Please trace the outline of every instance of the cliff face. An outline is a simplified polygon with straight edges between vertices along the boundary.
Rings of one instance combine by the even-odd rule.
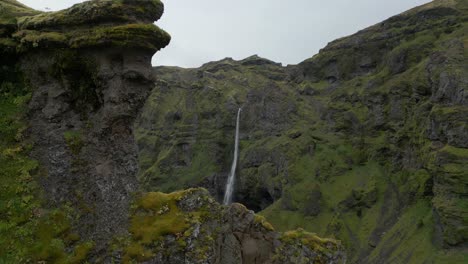
[[[344,263],[346,258],[341,243],[332,239],[322,239],[313,234],[300,230],[283,234],[276,232],[267,221],[238,203],[228,207],[221,206],[203,189],[193,189],[170,194],[141,192],[137,178],[139,168],[133,123],[154,84],[151,63],[151,56],[170,42],[170,36],[152,23],[163,14],[163,4],[157,0],[88,1],[58,12],[42,13],[31,9],[13,0],[0,0],[0,144],[0,263],[7,263],[122,263],[144,262],[149,263]]]
[[[467,260],[462,250],[468,243],[468,221],[466,200],[468,179],[468,133],[467,25],[468,7],[465,1],[435,1],[394,17],[350,36],[332,42],[315,56],[299,64],[285,67],[256,56],[239,61],[228,59],[208,63],[197,69],[185,69],[174,67],[156,67],[157,84],[150,96],[136,125],[141,170],[138,177],[146,188],[167,191],[194,186],[205,186],[215,198],[221,201],[232,155],[236,110],[242,106],[240,156],[237,184],[235,188],[235,200],[264,215],[281,231],[300,227],[342,240],[352,261],[358,263],[461,263]]]
[[[84,207],[78,219],[80,234],[86,238],[102,244],[115,233],[120,234],[126,229],[127,210],[131,193],[137,190],[136,175],[138,171],[137,152],[132,135],[132,124],[151,87],[150,59],[155,52],[169,43],[169,36],[151,23],[161,17],[163,6],[159,1],[125,1],[120,3],[111,1],[91,1],[56,13],[39,15],[19,19],[19,31],[13,35],[19,42],[18,48],[22,53],[20,65],[33,90],[28,113],[31,140],[35,143],[32,155],[46,171],[47,176],[40,180],[51,206],[59,206],[64,203],[69,203],[74,207]]]
[[[0,47],[2,51],[2,93],[16,103],[18,96],[24,96],[27,104],[17,108],[26,108],[24,120],[28,127],[20,131],[24,136],[16,139],[23,146],[27,139],[31,160],[35,160],[34,171],[24,167],[25,172],[39,184],[33,188],[25,187],[19,191],[18,197],[24,191],[28,194],[26,204],[39,203],[39,192],[45,208],[35,204],[23,209],[22,221],[9,223],[33,233],[31,239],[42,240],[33,243],[30,255],[39,260],[73,262],[73,256],[67,257],[55,251],[72,249],[77,240],[88,242],[80,248],[94,248],[95,252],[106,252],[111,237],[126,234],[131,194],[139,189],[136,177],[138,171],[137,150],[133,137],[132,123],[152,87],[151,58],[155,52],[169,43],[170,36],[152,23],[162,15],[163,5],[158,1],[88,1],[59,12],[41,13],[32,10],[14,1],[1,1],[2,17]],[[42,224],[54,229],[58,224],[46,217],[54,219],[52,211],[57,209],[65,226],[57,231],[43,230]],[[9,172],[3,176],[9,178],[15,177],[14,172]],[[27,222],[31,227],[24,227],[23,221]],[[13,162],[5,160],[7,166]],[[13,246],[10,250],[20,250]],[[9,60],[3,61],[4,56]]]

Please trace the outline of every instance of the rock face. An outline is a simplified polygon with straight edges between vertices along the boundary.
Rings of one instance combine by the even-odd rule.
[[[128,209],[132,193],[139,189],[136,177],[138,172],[137,149],[133,135],[133,122],[152,87],[151,56],[170,42],[170,36],[152,23],[163,14],[163,4],[158,1],[125,1],[88,1],[59,12],[41,13],[32,10],[14,1],[2,1],[0,7],[6,10],[5,21],[1,28],[1,47],[5,55],[17,66],[16,70],[21,72],[31,93],[31,98],[28,105],[28,137],[33,144],[30,156],[39,162],[39,181],[49,208],[72,207],[77,215],[72,224],[81,239],[94,241],[95,251],[105,251],[111,237],[127,234]]]
[[[168,194],[150,192],[140,195],[137,199],[132,211],[131,237],[116,248],[124,248],[115,255],[124,257],[115,261],[125,261],[136,260],[148,263],[219,263],[227,264],[246,263],[345,263],[346,259],[343,248],[337,241],[330,239],[323,239],[302,230],[292,231],[282,234],[275,232],[273,228],[262,216],[256,215],[241,204],[233,204],[228,207],[220,206],[209,194],[205,189],[189,189],[189,190]]]
[[[19,22],[19,31],[13,35],[20,41],[19,49],[22,53],[20,65],[32,86],[33,94],[29,106],[29,120],[31,137],[35,144],[32,156],[37,159],[47,172],[47,177],[41,180],[47,198],[54,207],[67,202],[77,207],[84,204],[82,217],[78,220],[81,235],[104,245],[112,235],[122,233],[126,230],[127,211],[131,193],[137,190],[136,174],[138,173],[137,148],[132,136],[132,124],[151,88],[150,62],[154,52],[167,45],[170,37],[151,23],[161,17],[163,6],[159,1],[90,1],[59,12],[21,18]],[[74,28],[70,32],[67,27]]]
[[[468,12],[466,1],[444,1],[440,0],[411,10],[348,37],[331,42],[315,56],[297,65],[282,66],[256,56],[239,61],[228,59],[208,63],[197,69],[185,69],[174,67],[155,67],[157,82],[136,125],[141,183],[148,189],[168,192],[183,187],[202,186],[221,201],[232,153],[236,112],[242,106],[239,170],[234,200],[264,215],[281,231],[300,227],[342,240],[352,263],[417,263],[434,261],[442,263],[463,262],[463,249],[468,243],[468,221],[466,201],[468,177],[467,170],[467,103],[468,85],[466,19]]]
[[[51,201],[54,207],[70,201],[75,207],[85,203],[80,221],[82,233],[91,239],[107,238],[116,232],[121,234],[125,229],[126,215],[131,193],[137,190],[137,181],[135,176],[138,172],[137,151],[132,135],[132,124],[145,97],[149,90],[149,74],[147,70],[152,54],[134,50],[123,53],[118,50],[110,51],[84,51],[64,55],[71,68],[65,69],[58,78],[43,75],[49,68],[58,67],[56,53],[42,52],[31,55],[21,61],[24,71],[35,87],[32,99],[29,104],[30,110],[29,118],[31,138],[36,143],[31,155],[37,159],[47,172],[47,176],[40,180],[45,189],[47,199]],[[96,62],[97,69],[86,69],[79,63],[86,63],[83,58]],[[77,84],[79,77],[84,83]]]

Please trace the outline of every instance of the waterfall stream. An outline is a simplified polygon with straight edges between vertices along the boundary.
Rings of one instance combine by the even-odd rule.
[[[223,202],[224,205],[228,205],[232,202],[232,198],[234,186],[235,178],[235,174],[237,163],[238,156],[239,136],[239,128],[240,118],[241,108],[238,109],[236,124],[235,143],[234,155],[230,173],[228,176],[228,180],[227,181],[225,194]]]

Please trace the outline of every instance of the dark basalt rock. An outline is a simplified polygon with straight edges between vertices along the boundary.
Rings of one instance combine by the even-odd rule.
[[[36,88],[30,103],[29,121],[30,125],[30,134],[35,144],[32,154],[48,172],[48,176],[41,180],[51,206],[59,206],[68,202],[76,206],[83,202],[96,212],[92,214],[83,213],[77,226],[82,236],[97,241],[102,245],[112,236],[118,233],[126,233],[127,209],[131,198],[130,194],[139,188],[135,177],[138,171],[137,148],[132,136],[132,122],[150,89],[147,81],[150,75],[150,71],[145,71],[150,65],[151,55],[145,52],[128,50],[123,54],[118,50],[109,49],[105,51],[83,51],[71,58],[77,61],[84,59],[94,61],[97,68],[82,72],[80,78],[88,79],[95,78],[97,83],[86,87],[88,95],[80,94],[77,99],[74,94],[74,80],[65,74],[57,78],[41,74],[51,68],[58,62],[54,54],[46,51],[29,56],[22,59],[23,70]],[[127,71],[139,71],[146,79],[125,78]],[[75,148],[67,135],[75,135],[79,142]],[[82,99],[85,101],[75,102]]]

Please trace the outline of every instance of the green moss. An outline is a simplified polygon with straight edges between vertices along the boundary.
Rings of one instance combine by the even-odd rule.
[[[168,45],[170,41],[170,35],[155,25],[151,24],[127,24],[127,25],[108,27],[99,27],[94,29],[82,31],[77,31],[69,34],[70,41],[69,42],[70,47],[75,48],[80,48],[100,46],[106,46],[110,45],[120,47],[136,47],[145,48],[156,51]]]
[[[30,158],[29,153],[31,145],[24,133],[27,129],[25,118],[28,103],[31,97],[30,91],[26,81],[15,65],[15,61],[5,56],[5,61],[9,64],[0,66],[0,74],[2,81],[0,92],[0,168],[0,216],[0,263],[25,263],[45,261],[49,263],[67,263],[70,256],[65,248],[73,248],[74,243],[79,242],[79,237],[72,236],[71,225],[73,217],[73,210],[64,205],[54,209],[43,209],[43,195],[37,183],[37,179],[42,171],[37,161]]]
[[[181,246],[185,245],[184,237],[189,236],[191,226],[193,222],[199,221],[204,215],[204,208],[193,212],[182,212],[178,206],[178,202],[190,193],[197,190],[192,189],[168,194],[156,192],[145,193],[140,196],[132,207],[132,213],[130,226],[129,230],[131,234],[130,241],[124,248],[124,262],[129,263],[134,259],[141,261],[147,260],[154,256],[154,246],[163,242],[163,238],[169,235],[174,236],[178,238],[177,243]]]
[[[67,244],[72,244],[80,240],[81,238],[79,234],[75,233],[70,233],[66,235],[64,239]]]
[[[5,25],[15,25],[18,18],[31,15],[39,14],[40,12],[27,7],[17,1],[13,0],[3,0],[0,4],[0,29],[2,24]]]
[[[157,215],[145,215],[139,216],[137,215],[132,218],[130,230],[134,237],[139,240],[144,244],[149,244],[158,239],[166,235],[180,233],[189,227],[185,221],[185,216],[180,211],[176,205],[178,194],[149,193],[144,195],[137,204],[137,208],[141,208],[155,213]]]
[[[255,215],[254,221],[255,223],[260,225],[264,228],[269,231],[274,231],[274,227],[268,222],[267,221],[264,216],[259,215]]]
[[[197,143],[191,146],[192,152],[191,150],[192,156],[185,158],[182,153],[183,144],[179,144],[176,140],[170,145],[172,145],[159,154],[155,163],[153,165],[154,160],[151,156],[147,162],[151,166],[140,176],[144,182],[153,184],[158,183],[158,190],[165,191],[172,191],[180,188],[193,186],[203,177],[211,175],[220,169],[214,162],[215,157],[215,150],[211,144]],[[170,163],[174,157],[174,156],[178,158],[177,162],[184,163],[188,158],[191,162],[183,166],[170,166]],[[149,139],[149,137],[145,137],[145,139]],[[150,155],[153,156],[152,152]]]
[[[93,248],[94,246],[94,242],[87,242],[77,245],[75,248],[73,254],[69,259],[67,262],[69,263],[76,264],[83,263],[87,258],[90,252]]]
[[[70,150],[75,156],[79,155],[80,152],[84,144],[81,132],[77,131],[68,131],[64,133],[64,138],[66,142],[66,143]]]
[[[295,245],[300,243],[302,245],[309,248],[313,251],[318,253],[318,255],[331,253],[341,248],[341,244],[339,241],[332,239],[319,238],[316,234],[307,232],[302,229],[296,229],[298,230],[284,232],[279,239],[282,243],[288,244]],[[318,256],[317,259],[321,259]]]
[[[436,114],[437,115],[442,116],[446,118],[450,118],[450,115],[456,114],[457,115],[460,113],[466,112],[468,111],[466,106],[443,106],[437,105],[433,108],[432,112]]]
[[[412,40],[404,41],[393,50],[390,56],[397,53],[396,57],[400,54],[405,54],[406,59],[406,63],[410,66],[414,65],[418,63],[423,59],[426,58],[431,51],[434,47],[434,42],[436,41],[436,37],[434,35],[423,32],[416,35]]]
[[[163,12],[163,5],[159,0],[153,1],[121,2],[111,1],[85,2],[62,11],[42,13],[34,16],[21,17],[18,22],[19,30],[13,36],[19,44],[18,51],[23,52],[38,49],[47,49],[70,48],[76,49],[100,46],[112,46],[126,48],[130,47],[147,49],[154,52],[166,46],[170,40],[170,35],[151,23],[160,18]],[[9,12],[4,19],[15,25],[16,21]]]
[[[160,254],[165,255],[171,252],[165,246],[174,246],[179,250],[184,250],[188,243],[196,246],[188,251],[194,253],[191,257],[198,256],[206,259],[206,253],[210,248],[206,246],[213,243],[212,233],[205,233],[204,229],[199,229],[201,224],[216,219],[220,215],[214,212],[221,209],[211,207],[214,202],[205,189],[188,189],[188,190],[176,192],[168,194],[157,192],[144,193],[139,195],[132,206],[132,208],[129,231],[131,235],[127,237],[117,238],[112,244],[112,251],[117,254],[122,254],[124,263],[142,262]],[[180,206],[182,203],[186,204],[187,198],[189,202],[189,208]],[[193,239],[194,232],[200,232],[201,235]]]
[[[440,150],[440,152],[445,153],[461,158],[468,158],[468,149],[466,148],[459,148],[448,145],[445,146],[445,147]]]
[[[429,261],[435,261],[435,263],[463,263],[467,256],[461,252],[446,251],[433,245],[432,243],[434,226],[430,203],[427,201],[422,200],[411,206],[405,210],[397,223],[388,231],[383,235],[382,242],[371,255],[369,261],[378,261],[379,254],[381,260],[383,256],[387,261],[398,263],[403,261],[406,263],[421,263]],[[396,249],[390,256],[386,256],[385,252],[388,247],[395,247]]]
[[[39,202],[37,194],[37,184],[35,183],[31,172],[38,168],[38,162],[28,157],[29,146],[21,142],[26,126],[23,121],[25,106],[31,96],[21,81],[22,77],[16,74],[16,82],[12,82],[10,89],[2,89],[3,94],[0,98],[0,168],[0,215],[5,216],[0,218],[0,262],[11,263],[21,262],[29,257],[28,251],[34,236],[33,231],[37,221],[31,220],[34,210],[39,206]],[[22,91],[17,94],[16,91]]]
[[[376,226],[380,208],[382,205],[382,197],[383,193],[379,191],[385,189],[386,185],[383,170],[380,166],[375,163],[370,163],[359,168],[355,168],[338,177],[334,176],[332,181],[321,183],[320,188],[322,195],[321,210],[318,216],[310,217],[305,216],[302,210],[296,211],[288,211],[280,208],[281,200],[277,202],[262,212],[279,230],[283,231],[301,227],[307,230],[316,231],[322,236],[334,236],[342,240],[346,248],[351,252],[353,249],[358,248],[360,243],[366,243],[369,236]],[[303,181],[293,188],[291,192],[299,207],[303,207],[302,203],[307,201],[307,195],[313,189],[314,183],[313,179],[307,178],[310,183]],[[347,213],[336,213],[341,210],[341,202],[351,197],[354,192],[361,193],[361,197],[368,197],[362,200],[364,206],[360,206],[356,207]],[[352,234],[348,234],[347,230],[352,230]],[[356,209],[359,211],[361,216],[358,216]]]
[[[318,245],[323,244],[328,242],[337,243],[337,241],[336,240],[321,238],[319,237],[315,234],[304,231],[306,230],[301,229],[297,229],[297,230],[288,231],[283,233],[280,239],[282,242],[289,243],[293,243],[295,239],[300,239],[306,241],[305,245],[310,246]]]
[[[80,26],[85,27],[97,22],[106,22],[135,23],[136,18],[146,19],[148,22],[158,20],[161,16],[163,12],[163,4],[158,0],[153,0],[149,1],[110,1],[88,2],[73,6],[71,8],[55,12],[50,12],[44,13],[34,16],[26,17],[19,19],[19,26],[23,29],[32,29],[71,26]]]
[[[20,41],[19,51],[26,51],[33,48],[52,48],[67,47],[67,38],[65,34],[57,32],[44,32],[27,30],[23,30],[18,32],[14,34],[15,39],[19,39]]]
[[[58,210],[54,210],[45,218],[40,220],[37,226],[36,232],[37,244],[33,247],[31,249],[32,254],[37,261],[41,261],[64,262],[67,256],[65,252],[65,243],[60,237],[70,230],[70,223],[65,212]]]
[[[122,258],[123,263],[133,263],[132,259],[135,259],[140,262],[150,259],[154,256],[154,254],[151,250],[147,249],[142,245],[138,243],[132,243],[126,248],[124,257]]]

